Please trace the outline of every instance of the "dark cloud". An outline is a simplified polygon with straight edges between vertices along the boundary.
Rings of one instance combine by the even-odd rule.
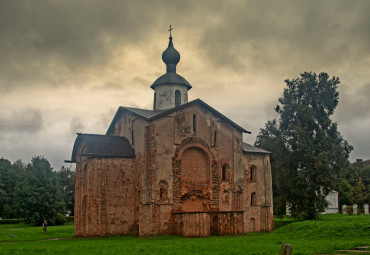
[[[33,134],[39,132],[43,127],[43,120],[41,112],[39,110],[28,108],[21,111],[12,113],[7,116],[0,117],[0,133],[7,134],[13,134],[17,135],[19,133],[24,133]]]
[[[347,86],[341,89],[339,99],[339,105],[335,115],[336,119],[337,120],[342,123],[348,123],[361,122],[365,119],[370,119],[370,99],[369,101],[370,95],[370,82],[365,85],[360,87],[351,86]]]
[[[204,45],[208,46],[202,48],[206,51],[211,63],[241,72],[245,72],[249,68],[259,72],[278,73],[282,71],[299,73],[305,70],[320,70],[348,63],[357,63],[368,56],[370,52],[369,36],[370,36],[368,11],[370,7],[370,1],[359,1],[353,2],[341,1],[244,1],[230,3],[230,8],[215,10],[220,20],[208,29],[203,35],[200,48]],[[303,70],[297,70],[297,68],[306,68]]]
[[[158,34],[165,35],[165,29],[171,22],[175,23],[175,33],[191,32],[191,37],[188,41],[200,41],[197,50],[205,52],[210,64],[218,68],[228,68],[233,71],[244,72],[248,69],[258,72],[285,72],[299,68],[313,69],[357,61],[369,54],[370,24],[368,13],[370,6],[369,1],[269,1],[223,1],[216,4],[212,1],[130,1],[106,0],[75,1],[71,0],[55,1],[49,0],[15,1],[0,0],[0,54],[0,89],[5,91],[20,86],[30,86],[42,83],[52,86],[67,84],[81,85],[77,78],[88,72],[94,73],[108,65],[120,48],[128,49],[133,46],[142,45],[143,52],[148,52],[150,44],[158,38]]]
[[[120,1],[116,0],[102,1],[97,0],[83,1],[66,0],[62,1],[41,0],[27,1],[12,1],[0,0],[0,33],[1,37],[0,44],[1,59],[0,64],[0,88],[9,90],[17,86],[27,86],[42,82],[53,85],[65,82],[92,68],[103,68],[113,57],[117,48],[140,44],[154,29],[160,23],[167,22],[165,18],[166,13],[174,12],[171,16],[181,11],[185,11],[190,4],[185,1],[176,2],[170,1],[164,1],[160,4],[150,1]],[[163,31],[167,25],[160,25]]]

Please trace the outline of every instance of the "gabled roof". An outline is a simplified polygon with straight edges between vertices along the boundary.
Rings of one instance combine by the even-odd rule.
[[[136,157],[135,152],[129,142],[127,138],[123,137],[103,135],[89,134],[82,134],[78,133],[73,149],[71,161],[68,162],[76,163],[76,160],[78,151],[82,142],[86,145],[86,152],[84,152],[83,156],[94,157],[100,157],[107,158],[111,157],[126,158],[132,158]]]
[[[118,120],[122,114],[125,111],[133,114],[149,122],[156,119],[166,116],[171,113],[197,104],[205,108],[235,128],[245,133],[252,133],[246,130],[213,108],[201,100],[197,99],[190,102],[181,105],[177,107],[165,110],[150,110],[134,108],[120,106],[117,112],[108,129],[106,134],[109,134],[113,129],[115,124]]]
[[[271,152],[261,149],[257,147],[255,147],[247,143],[244,143],[244,141],[242,146],[243,152],[252,153],[270,154],[271,154]]]

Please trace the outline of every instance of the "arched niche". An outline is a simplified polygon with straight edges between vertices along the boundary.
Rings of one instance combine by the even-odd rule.
[[[256,173],[257,169],[256,171],[256,166],[254,165],[253,164],[250,168],[250,182],[256,182]]]
[[[209,183],[210,179],[210,161],[208,155],[205,151],[198,147],[190,147],[183,152],[181,159],[181,181],[191,183],[200,183],[202,184]]]
[[[159,200],[162,202],[166,202],[168,200],[169,196],[168,191],[168,187],[169,187],[167,182],[163,180],[162,179],[159,183]]]
[[[250,221],[250,225],[249,223],[250,227],[249,225],[250,232],[255,232],[256,230],[256,223],[254,218],[251,218]]]

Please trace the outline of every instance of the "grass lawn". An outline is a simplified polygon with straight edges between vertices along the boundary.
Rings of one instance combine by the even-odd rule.
[[[360,246],[370,246],[370,215],[322,215],[320,219],[315,221],[294,221],[288,218],[275,220],[275,231],[268,233],[251,233],[234,236],[214,236],[207,238],[188,238],[176,236],[167,236],[140,238],[127,236],[115,237],[73,238],[73,225],[49,227],[47,234],[43,235],[42,228],[29,226],[23,224],[11,225],[0,225],[0,254],[278,254],[282,243],[290,243],[293,247],[293,254],[335,253],[340,249],[349,249]]]

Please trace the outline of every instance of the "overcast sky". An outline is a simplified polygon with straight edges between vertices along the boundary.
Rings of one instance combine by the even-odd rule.
[[[284,80],[298,77],[303,71],[325,72],[342,80],[339,86],[340,100],[333,118],[337,122],[342,135],[354,148],[350,160],[370,158],[370,14],[370,0],[253,1],[239,0],[215,1],[186,1],[70,0],[0,0],[0,156],[15,162],[18,158],[28,163],[33,156],[44,155],[55,169],[59,169],[66,159],[70,159],[76,132],[104,134],[119,106],[137,107],[152,109],[154,93],[150,86],[159,76],[165,73],[165,66],[160,55],[167,48],[170,24],[174,27],[173,36],[174,46],[182,56],[176,70],[194,87],[189,91],[189,100],[201,99],[246,129],[252,131],[251,135],[245,134],[244,141],[253,144],[259,131],[267,121],[277,117],[273,109],[282,93],[285,85]]]

